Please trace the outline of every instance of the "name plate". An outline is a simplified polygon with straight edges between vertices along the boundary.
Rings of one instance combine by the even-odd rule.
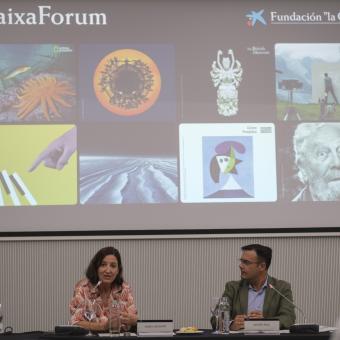
[[[279,332],[280,329],[280,325],[279,320],[275,319],[252,319],[248,320],[245,320],[244,324],[244,328],[245,332]]]
[[[173,333],[174,325],[173,320],[139,320],[137,323],[137,332],[138,334],[143,333]]]

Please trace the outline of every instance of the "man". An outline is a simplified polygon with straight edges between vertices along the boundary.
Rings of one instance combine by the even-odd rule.
[[[272,253],[271,248],[258,244],[252,244],[243,247],[239,266],[241,274],[241,280],[228,282],[226,284],[223,296],[227,296],[231,306],[231,316],[232,322],[230,326],[230,330],[240,330],[244,328],[244,321],[248,318],[279,318],[281,329],[288,329],[295,321],[295,317],[294,306],[274,290],[271,286],[278,290],[289,300],[293,300],[291,288],[290,284],[286,282],[272,277],[268,275],[268,270],[271,263]]]
[[[293,141],[295,154],[295,163],[298,169],[298,176],[300,180],[305,186],[292,201],[336,201],[340,200],[340,123],[302,123],[296,128]]]
[[[326,96],[325,99],[326,104],[328,103],[328,99],[329,93],[331,93],[336,104],[338,104],[338,101],[334,91],[332,80],[332,78],[327,74],[329,73],[324,73],[324,78],[325,92]]]

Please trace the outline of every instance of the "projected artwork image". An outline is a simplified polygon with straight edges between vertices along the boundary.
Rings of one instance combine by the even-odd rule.
[[[85,142],[81,150],[80,159],[80,204],[132,204],[155,203],[174,203],[178,201],[178,189],[177,158],[172,150],[167,150],[164,146],[172,132],[168,132],[169,128],[159,126],[158,131],[163,138],[156,143],[153,136],[148,134],[148,130],[138,126],[129,130],[129,136],[120,125],[114,128],[98,126],[97,130],[101,132],[95,142]],[[86,138],[87,131],[83,130],[80,136],[81,140]]]
[[[275,47],[277,114],[278,119],[286,121],[291,120],[297,121],[302,120],[317,121],[340,120],[340,108],[338,99],[340,98],[340,44],[315,44],[276,44]]]
[[[177,162],[175,158],[129,157],[119,157],[109,156],[97,157],[85,156],[80,158],[80,167],[81,171],[80,182],[80,200],[81,204],[113,204],[144,203],[170,203],[177,202],[178,198],[177,177]]]
[[[77,203],[77,167],[76,144],[76,129],[74,125],[4,125],[0,127],[0,152],[2,156],[0,160],[0,206],[42,205],[73,205]]]
[[[223,52],[218,49],[216,61],[215,59],[212,64],[212,68],[210,73],[213,83],[214,87],[217,88],[217,105],[219,114],[225,116],[235,116],[238,112],[238,88],[242,80],[242,76],[243,70],[239,61],[235,58],[233,50],[229,49],[227,55],[228,56],[223,56]]]
[[[291,160],[290,166],[284,166],[286,180],[285,183],[284,198],[293,202],[310,201],[340,201],[340,123],[299,123],[291,132],[286,134],[291,138],[291,141],[287,141],[287,153],[294,155]]]
[[[203,149],[203,192],[205,198],[230,198],[253,197],[253,164],[252,141],[252,137],[203,137],[202,145]]]
[[[100,121],[175,121],[176,115],[174,54],[173,47],[166,45],[138,45],[127,48],[121,48],[121,45],[96,45],[95,49],[93,45],[81,45],[80,67],[81,89],[84,104],[82,114],[83,120]]]
[[[144,112],[150,108],[155,102],[159,95],[161,87],[161,80],[160,73],[154,61],[145,54],[139,51],[131,49],[123,49],[112,52],[103,58],[97,67],[94,74],[93,85],[96,96],[101,104],[112,113],[124,116],[136,115]]]
[[[196,202],[242,202],[273,201],[277,200],[276,179],[275,132],[273,124],[244,123],[240,124],[180,124],[180,145],[181,201],[185,203]]]
[[[66,121],[67,122],[74,121],[77,111],[77,105],[75,83],[75,61],[74,48],[70,45],[40,44],[1,44],[0,49],[0,122],[47,122],[51,121],[58,122]]]

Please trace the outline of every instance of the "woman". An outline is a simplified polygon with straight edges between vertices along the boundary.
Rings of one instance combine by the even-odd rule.
[[[121,330],[127,330],[136,325],[138,317],[131,290],[128,284],[123,280],[122,271],[123,271],[120,254],[118,250],[112,247],[107,247],[99,250],[90,262],[86,272],[86,278],[81,280],[76,284],[73,297],[69,305],[71,314],[71,323],[95,332],[106,332],[109,328],[110,310],[111,308],[111,315],[119,313],[120,317]],[[95,316],[89,317],[88,313],[89,305],[92,305],[91,309],[95,311]]]

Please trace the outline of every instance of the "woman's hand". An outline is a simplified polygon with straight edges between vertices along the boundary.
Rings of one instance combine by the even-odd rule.
[[[127,330],[132,326],[136,325],[137,324],[138,316],[135,314],[133,313],[123,312],[120,314],[120,318],[122,326],[123,329],[128,328],[125,330]]]
[[[97,331],[103,332],[108,331],[109,327],[109,320],[107,319],[103,319],[105,320],[100,320],[97,322],[98,326],[99,329]]]
[[[80,321],[76,323],[76,325],[94,332],[103,332],[107,331],[109,327],[109,323],[108,319],[100,320],[96,322],[84,321]]]

